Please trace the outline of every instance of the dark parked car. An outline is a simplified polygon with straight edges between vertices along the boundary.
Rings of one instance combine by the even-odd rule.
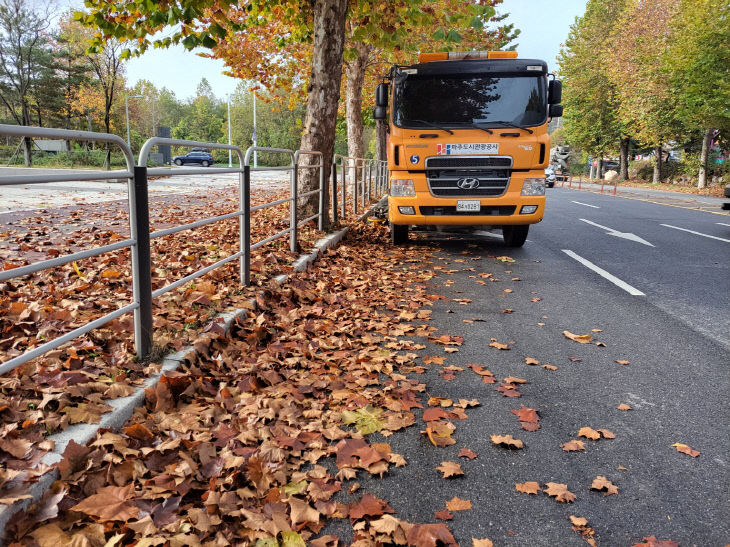
[[[214,158],[209,152],[203,151],[192,151],[187,154],[179,156],[175,156],[173,159],[173,163],[178,166],[188,164],[200,164],[204,167],[214,164]]]

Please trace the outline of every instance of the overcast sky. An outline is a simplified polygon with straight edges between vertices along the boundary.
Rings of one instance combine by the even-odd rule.
[[[513,24],[522,31],[517,43],[520,57],[541,59],[547,61],[550,72],[556,69],[556,58],[574,20],[584,12],[586,0],[505,0],[498,10],[510,14],[507,21]],[[199,57],[181,47],[164,50],[151,50],[139,58],[131,60],[127,67],[127,78],[130,86],[141,79],[150,80],[157,87],[166,87],[174,92],[180,100],[193,96],[200,79],[204,76],[211,84],[217,97],[223,98],[235,89],[238,80],[223,75],[224,64],[220,61]]]

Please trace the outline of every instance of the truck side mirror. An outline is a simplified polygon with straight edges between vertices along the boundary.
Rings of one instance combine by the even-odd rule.
[[[375,96],[375,103],[377,107],[388,107],[388,85],[384,83],[376,85]]]
[[[559,104],[550,104],[549,107],[549,117],[552,118],[557,118],[562,116],[563,114],[563,105]]]
[[[556,105],[561,103],[562,95],[562,82],[559,80],[551,80],[548,85],[548,104],[552,105]]]
[[[373,119],[376,120],[386,120],[387,116],[387,111],[385,107],[383,106],[376,106],[373,110]]]

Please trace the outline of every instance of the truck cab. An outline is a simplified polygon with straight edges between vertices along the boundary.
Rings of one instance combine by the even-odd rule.
[[[547,124],[549,117],[562,115],[560,81],[549,81],[546,62],[538,60],[516,58],[516,52],[493,52],[443,53],[420,54],[418,64],[392,67],[388,76],[377,88],[374,118],[388,121],[389,217],[393,244],[406,242],[410,226],[501,227],[505,243],[509,246],[518,247],[524,244],[530,225],[542,221],[545,207],[545,169],[548,165],[550,148]]]

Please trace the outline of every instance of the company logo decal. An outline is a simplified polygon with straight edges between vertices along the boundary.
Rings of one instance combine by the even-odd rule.
[[[474,178],[462,178],[457,180],[456,185],[460,188],[469,190],[478,188],[480,183],[478,179]]]
[[[410,161],[412,164],[416,164],[419,162],[420,158],[419,156],[414,154],[410,156]]]

